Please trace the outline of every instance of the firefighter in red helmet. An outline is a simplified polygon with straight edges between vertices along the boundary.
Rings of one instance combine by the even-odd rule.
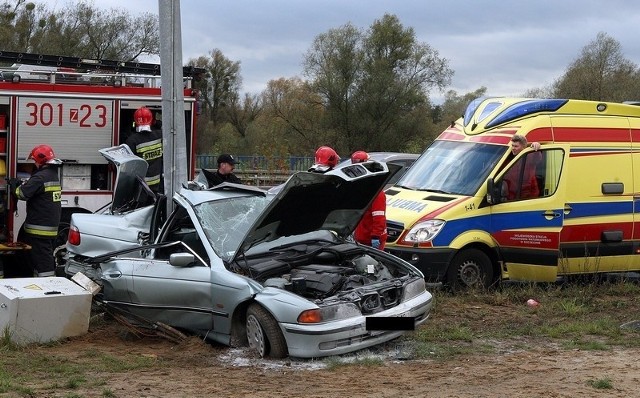
[[[330,147],[326,146],[321,146],[316,150],[315,155],[314,164],[307,170],[310,172],[320,173],[324,173],[329,171],[333,169],[340,162],[340,158],[334,149]],[[282,188],[286,184],[281,184],[276,186],[269,189],[268,192],[271,194],[277,194]]]
[[[383,250],[385,246],[387,238],[386,217],[386,196],[384,191],[380,191],[370,206],[366,211],[354,232],[354,237],[357,242],[370,246],[377,249]],[[351,157],[352,164],[368,161],[370,157],[365,151],[355,151]]]
[[[47,145],[38,145],[32,149],[27,159],[34,160],[36,168],[29,179],[23,183],[16,179],[10,180],[10,189],[15,195],[17,199],[26,201],[26,218],[19,232],[18,241],[31,245],[31,249],[25,253],[25,265],[29,268],[26,273],[42,277],[55,276],[54,246],[57,237],[61,214],[61,186],[57,167],[63,163],[56,158],[52,148]]]
[[[315,161],[309,170],[313,172],[323,173],[331,170],[337,165],[340,160],[340,158],[334,149],[330,147],[326,146],[321,146],[316,150],[315,155]]]
[[[147,173],[145,179],[148,186],[156,193],[163,193],[163,138],[161,129],[151,128],[154,124],[154,118],[151,110],[146,107],[141,107],[134,112],[134,120],[136,131],[130,136],[126,140],[125,144],[138,156],[147,161],[148,165]]]

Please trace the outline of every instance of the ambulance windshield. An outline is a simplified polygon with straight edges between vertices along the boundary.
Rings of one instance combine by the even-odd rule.
[[[396,184],[396,186],[409,189],[469,196],[475,195],[481,185],[485,183],[488,176],[508,148],[504,146],[467,142],[443,141],[435,141]]]

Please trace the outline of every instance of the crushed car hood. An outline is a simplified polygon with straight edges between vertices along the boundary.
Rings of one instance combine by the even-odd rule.
[[[396,165],[373,162],[366,162],[342,166],[323,174],[310,172],[300,172],[293,175],[268,205],[247,233],[237,253],[242,253],[259,243],[272,241],[282,237],[303,234],[319,230],[331,230],[344,239],[353,232],[368,207],[385,184],[401,167]]]
[[[110,212],[113,213],[130,209],[131,202],[137,199],[139,202],[142,196],[153,195],[144,180],[148,167],[148,163],[143,159],[135,155],[127,145],[123,144],[116,146],[98,150],[108,161],[115,165],[117,172]],[[140,194],[144,191],[144,195]]]

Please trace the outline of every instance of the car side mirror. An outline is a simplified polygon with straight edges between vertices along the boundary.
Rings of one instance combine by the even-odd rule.
[[[501,203],[501,189],[500,184],[496,185],[493,178],[489,178],[487,181],[487,192],[486,196],[487,202],[491,205],[493,205]]]
[[[195,262],[195,256],[190,253],[174,253],[170,255],[169,260],[170,265],[177,267],[187,267],[193,265]]]

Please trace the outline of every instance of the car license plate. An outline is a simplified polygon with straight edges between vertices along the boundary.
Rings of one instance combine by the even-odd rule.
[[[415,317],[405,316],[400,316],[394,317],[366,317],[366,331],[372,331],[377,330],[384,331],[415,330]]]

